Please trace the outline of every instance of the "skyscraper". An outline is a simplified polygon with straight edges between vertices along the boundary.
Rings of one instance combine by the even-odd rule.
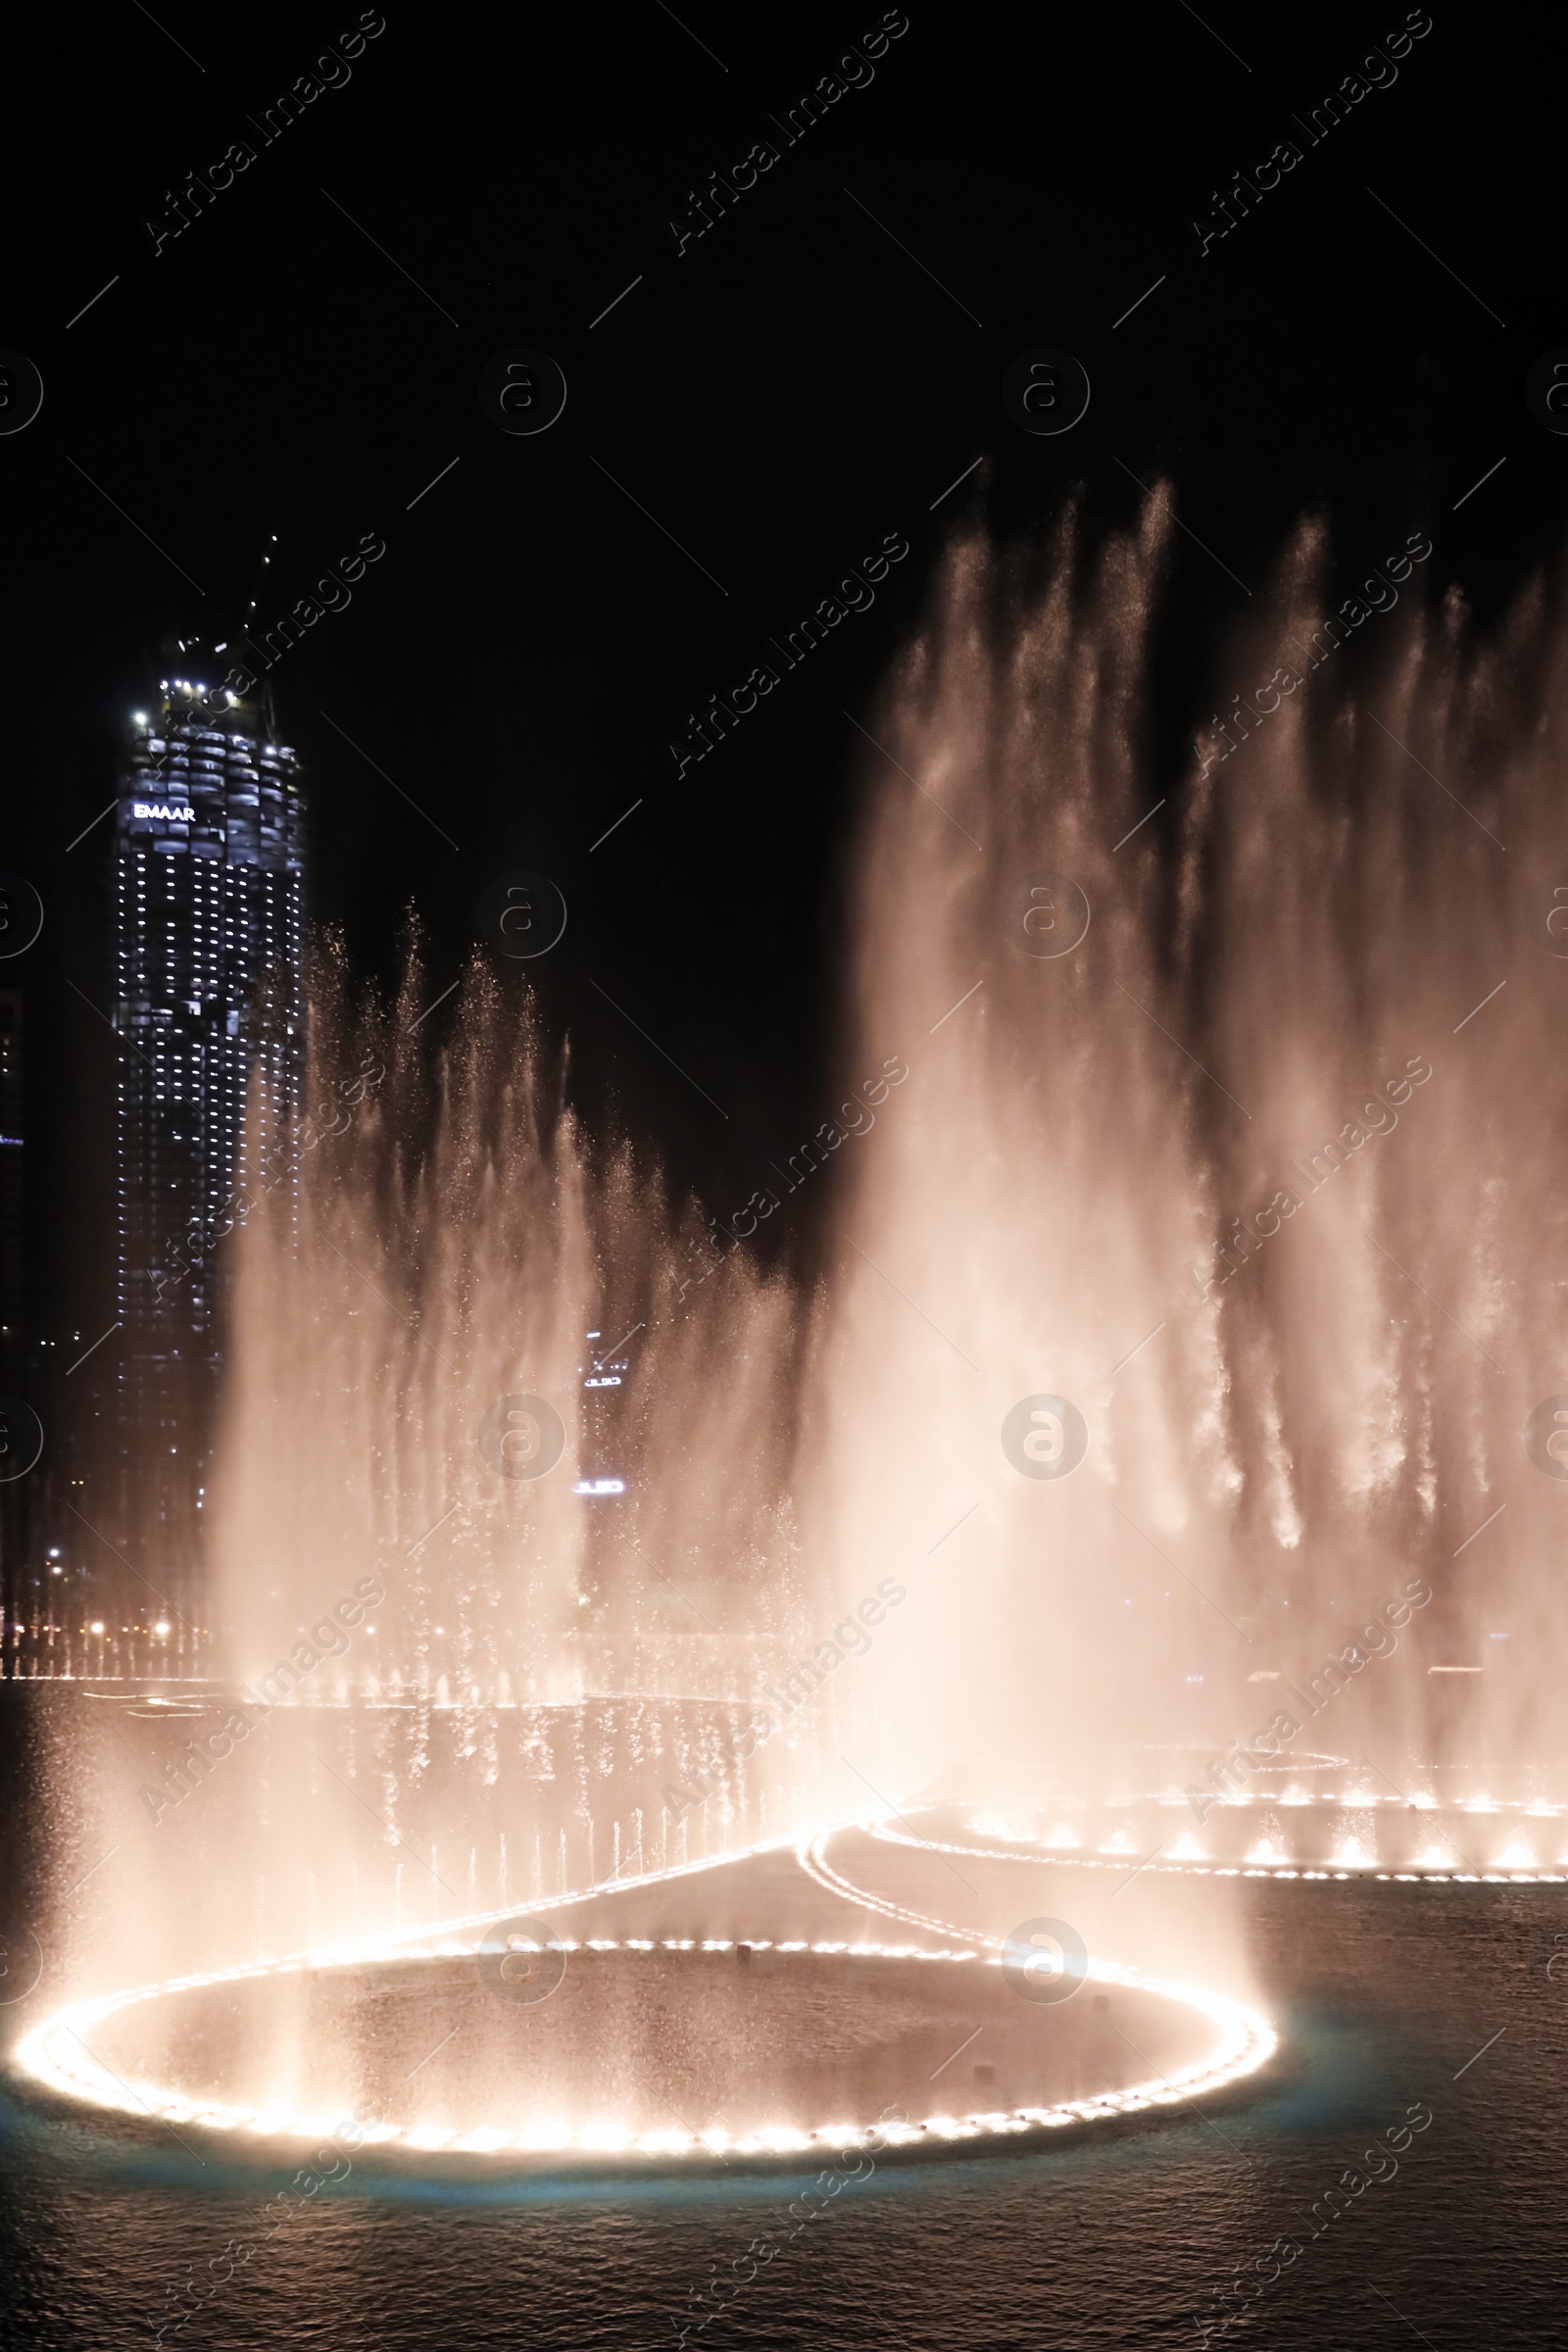
[[[117,1309],[122,1329],[119,1404],[122,1530],[152,1581],[181,1613],[176,1645],[188,1663],[195,1653],[200,1518],[217,1403],[227,1235],[243,1185],[272,1184],[272,1210],[293,1204],[286,1135],[298,1108],[304,1069],[303,919],[305,810],[297,756],[277,739],[269,688],[247,701],[192,675],[164,678],[155,709],[136,715],[119,799],[115,849],[116,1025],[122,1039],[117,1109]]]

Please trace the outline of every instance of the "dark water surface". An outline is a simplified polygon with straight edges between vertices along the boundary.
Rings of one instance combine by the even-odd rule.
[[[228,2168],[204,2138],[200,2161],[172,2138],[119,2145],[85,2125],[43,2118],[17,2094],[0,2105],[0,2259],[8,2341],[72,2350],[153,2342],[169,2289],[195,2274],[220,2278],[243,2243],[255,2252],[168,2343],[244,2347],[297,2343],[389,2352],[431,2346],[674,2346],[681,2317],[691,2345],[1125,2346],[1200,2340],[1194,2314],[1214,2314],[1213,2288],[1290,2233],[1300,2250],[1227,2332],[1271,2346],[1548,2345],[1565,2340],[1568,1964],[1546,1971],[1568,1929],[1568,1888],[1351,1883],[1251,1883],[1241,1890],[1261,1985],[1291,2055],[1250,2097],[1036,2155],[875,2168],[803,2227],[785,2219],[796,2179],[443,2185],[376,2174],[372,2150],[267,2238],[261,2205],[294,2171]],[[1306,2210],[1414,2107],[1432,2120],[1338,2219],[1314,2225]],[[710,2279],[743,2280],[763,2235],[779,2250],[699,2331]]]

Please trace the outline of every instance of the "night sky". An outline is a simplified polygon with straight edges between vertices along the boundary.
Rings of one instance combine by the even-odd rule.
[[[1432,534],[1425,594],[1460,584],[1483,621],[1558,546],[1568,447],[1530,416],[1524,375],[1562,342],[1557,55],[1548,12],[1188,9],[814,10],[611,9],[209,12],[114,0],[81,16],[39,11],[13,41],[0,341],[42,370],[42,412],[0,449],[8,590],[4,855],[44,896],[44,937],[0,975],[27,992],[33,1321],[107,1322],[111,1037],[104,822],[67,851],[113,795],[118,731],[160,674],[165,633],[270,625],[369,535],[386,549],[272,670],[282,737],[302,750],[314,809],[313,916],[342,926],[359,969],[389,984],[409,908],[424,927],[432,998],[463,969],[486,885],[518,867],[555,877],[570,907],[565,940],[531,971],[588,1116],[643,1140],[717,1206],[818,1121],[830,1086],[847,854],[868,749],[853,728],[921,612],[933,565],[952,531],[984,519],[1029,565],[1073,499],[1091,548],[1164,479],[1180,518],[1147,729],[1151,786],[1174,791],[1194,733],[1231,685],[1226,646],[1261,605],[1283,535],[1309,509],[1328,516],[1344,587],[1413,530]],[[708,759],[679,774],[667,746],[848,575],[891,542],[909,551]],[[1093,386],[1087,415],[1054,438],[1020,430],[1000,397],[1007,364],[1043,346],[1074,355]],[[549,354],[567,380],[564,413],[539,435],[503,433],[480,409],[480,370],[517,348]],[[1347,118],[1314,143],[1310,108],[1357,74]],[[265,136],[266,109],[300,86],[300,118]],[[823,117],[791,137],[789,109],[819,89]]]

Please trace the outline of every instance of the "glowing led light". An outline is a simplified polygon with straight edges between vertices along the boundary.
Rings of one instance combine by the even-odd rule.
[[[1012,1841],[1029,1841],[1032,1834],[1025,1828],[1004,1817],[993,1814],[985,1814],[974,1817],[967,1825],[968,1829],[977,1836]]]
[[[1370,1846],[1351,1833],[1332,1855],[1334,1870],[1284,1867],[1289,1853],[1271,1839],[1255,1841],[1245,1856],[1245,1869],[1212,1861],[1189,1831],[1166,1842],[1142,1867],[1155,1873],[1167,1870],[1186,1871],[1196,1876],[1263,1876],[1306,1880],[1346,1879],[1357,1871],[1375,1869],[1377,1856]],[[878,1815],[858,1825],[880,1840],[974,1859],[1024,1861],[1033,1857],[993,1842],[981,1845],[916,1836],[896,1827],[892,1816]],[[1533,1847],[1517,1838],[1496,1855],[1493,1874],[1511,1873],[1514,1883],[1560,1883],[1556,1876],[1540,1872]],[[1433,1842],[1412,1858],[1408,1871],[1449,1884],[1455,1848]],[[1042,1842],[995,1816],[975,1814],[966,1825],[974,1835],[1007,1839],[1009,1845],[1032,1845],[1037,1856]],[[1538,1797],[1523,1809],[1483,1796],[1469,1801],[1472,1808],[1556,1818],[1566,1809]],[[1256,1801],[1343,1806],[1353,1799],[1327,1791],[1313,1797],[1294,1784],[1280,1796]],[[1119,1867],[1102,1846],[1098,1855],[1082,1852],[1062,1855],[1056,1866],[1077,1869],[1107,1869]],[[1405,1801],[1422,1814],[1439,1810],[1440,1800],[1425,1789],[1406,1799],[1385,1795],[1380,1800],[1391,1809]],[[1175,1809],[1186,1801],[1169,1793],[1147,1801]],[[1356,1794],[1354,1803],[1367,1807],[1380,1801],[1378,1791]],[[1567,1850],[1556,1867],[1559,1873],[1568,1869]],[[1405,1875],[1379,1871],[1380,1880]],[[1327,1765],[1342,1760],[1325,1757],[1316,1760]]]

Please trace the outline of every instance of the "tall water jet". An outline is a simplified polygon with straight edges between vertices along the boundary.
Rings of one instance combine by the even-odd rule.
[[[1568,1078],[1549,1042],[1566,981],[1553,925],[1565,680],[1544,588],[1525,594],[1494,647],[1478,649],[1456,602],[1429,618],[1412,596],[1348,652],[1349,620],[1318,625],[1333,559],[1321,527],[1304,526],[1282,562],[1269,617],[1226,653],[1237,676],[1270,683],[1202,736],[1175,787],[1152,782],[1145,663],[1168,526],[1153,501],[1138,532],[1089,564],[1066,525],[1038,593],[981,540],[953,549],[922,631],[878,710],[854,929],[851,1072],[896,1043],[912,1075],[840,1190],[813,1542],[913,1572],[921,1596],[886,1642],[885,1669],[904,1706],[948,1721],[962,1753],[1038,1761],[1105,1789],[1151,1777],[1137,1750],[1307,1745],[1375,1755],[1386,1799],[1430,1760],[1464,1779],[1503,1765],[1518,1799],[1562,1761],[1548,1665],[1567,1628],[1550,1561],[1561,1512],[1532,1417],[1563,1383],[1555,1292],[1568,1284],[1550,1190],[1568,1117]],[[1064,1399],[1083,1417],[1084,1459],[1030,1464],[1003,1443],[1006,1414],[1033,1399],[1037,1422]],[[1431,544],[1415,533],[1393,576],[1408,581]],[[1504,1174],[1541,1213],[1506,1206]]]
[[[695,1212],[682,1230],[668,1212],[658,1175],[624,1148],[589,1152],[541,1046],[529,1010],[476,967],[434,1079],[401,1014],[387,1028],[388,1081],[310,1162],[294,1231],[263,1226],[244,1236],[227,1454],[215,1504],[215,1562],[222,1615],[242,1676],[264,1670],[296,1623],[331,1603],[348,1571],[374,1567],[390,1581],[374,1642],[341,1677],[360,1687],[367,1671],[430,1697],[441,1673],[454,1690],[554,1703],[596,1692],[738,1695],[745,1644],[787,1616],[798,1583],[784,1493],[794,1376],[807,1323],[785,1287],[740,1268],[719,1287],[691,1287]],[[511,1446],[496,1410],[513,1396],[536,1396],[557,1418],[531,1460]],[[337,1006],[327,1003],[317,1025],[318,1065],[363,1066]],[[594,1428],[606,1396],[614,1396],[612,1438]],[[591,1457],[596,1437],[614,1451],[612,1465]]]

